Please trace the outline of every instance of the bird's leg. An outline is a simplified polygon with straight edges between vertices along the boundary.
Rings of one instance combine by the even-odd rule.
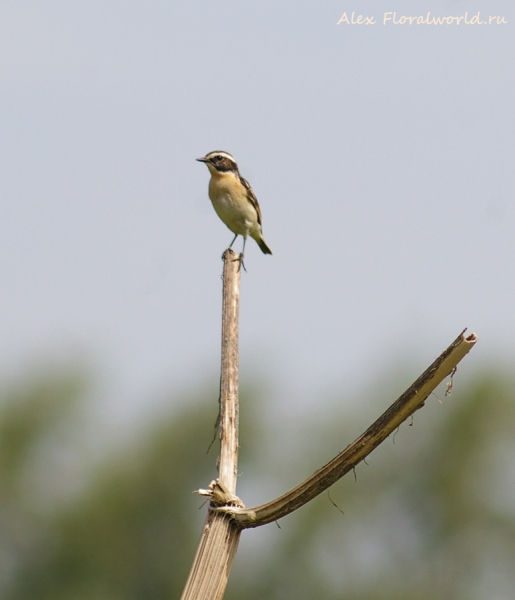
[[[228,249],[232,249],[231,248],[239,234],[236,234],[231,242],[231,243],[228,248]],[[222,259],[223,261],[225,254],[225,250],[224,253],[222,255]]]
[[[247,272],[246,268],[244,264],[244,253],[246,241],[246,237],[244,235],[243,238],[244,240],[243,244],[243,248],[241,253],[235,260],[235,261],[239,261],[240,265],[240,268],[243,267],[244,271]]]
[[[238,234],[236,234],[231,242],[231,245],[230,243],[229,247],[230,249],[238,236]]]

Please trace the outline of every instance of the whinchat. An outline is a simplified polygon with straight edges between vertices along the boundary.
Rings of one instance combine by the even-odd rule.
[[[208,153],[204,158],[195,159],[206,164],[211,174],[208,193],[209,197],[218,216],[235,235],[229,247],[230,249],[239,234],[244,238],[242,257],[244,252],[246,240],[249,235],[256,241],[263,253],[272,254],[271,250],[263,238],[261,213],[258,201],[250,185],[240,174],[236,161],[229,153],[222,151],[215,151]]]

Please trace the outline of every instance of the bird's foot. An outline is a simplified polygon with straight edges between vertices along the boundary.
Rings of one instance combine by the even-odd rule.
[[[237,262],[236,261],[240,263],[238,270],[239,272],[242,267],[245,272],[247,272],[246,268],[244,264],[244,254],[242,253],[238,255],[237,256],[233,261],[233,262]]]
[[[231,254],[234,255],[235,255],[234,251],[230,248],[232,247],[228,247],[222,254],[221,257],[222,261],[226,260],[226,258],[229,259]],[[237,260],[236,258],[235,260]]]

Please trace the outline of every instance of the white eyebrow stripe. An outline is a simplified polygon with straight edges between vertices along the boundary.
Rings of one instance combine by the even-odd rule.
[[[210,158],[214,156],[222,156],[231,160],[231,161],[236,163],[234,157],[227,152],[223,151],[213,151],[208,154],[207,154],[205,158]]]

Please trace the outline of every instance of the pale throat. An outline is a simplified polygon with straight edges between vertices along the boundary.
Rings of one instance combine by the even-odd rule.
[[[237,176],[237,174],[233,171],[228,171],[220,172],[210,165],[208,165],[208,168],[212,177],[216,179],[229,181],[234,180]]]

